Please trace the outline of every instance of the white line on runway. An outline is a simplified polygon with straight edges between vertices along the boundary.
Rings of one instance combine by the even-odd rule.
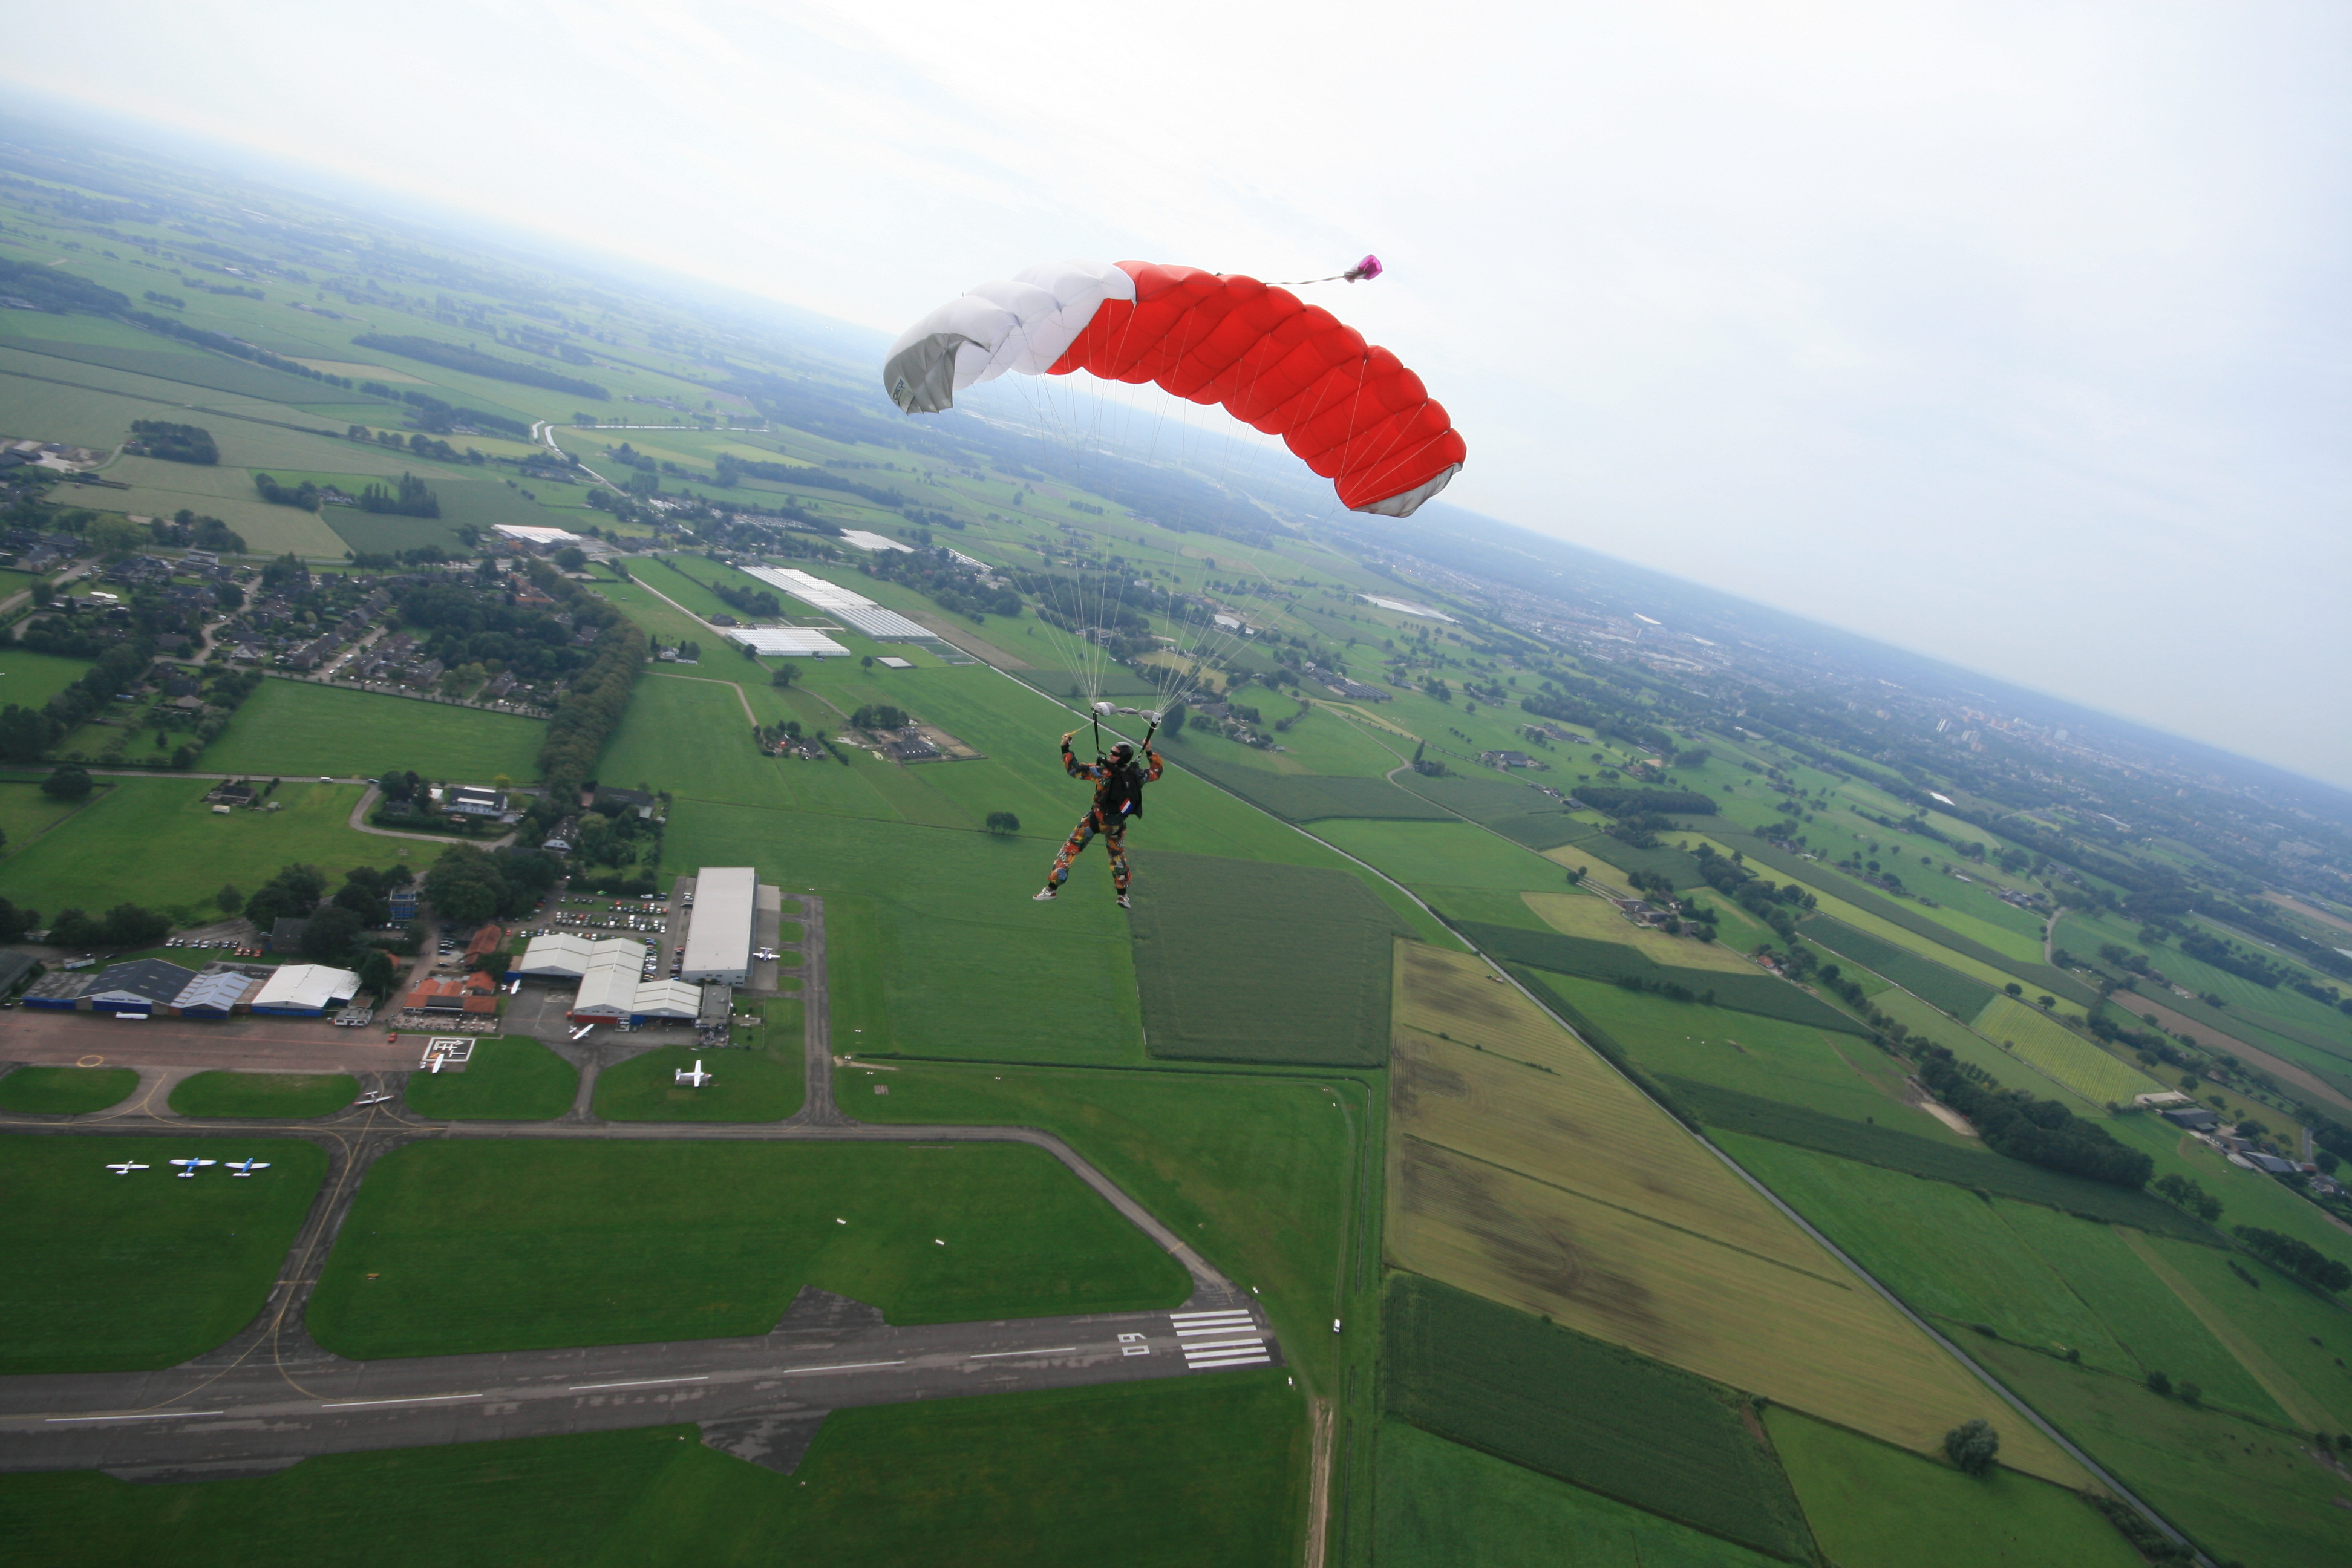
[[[164,1419],[223,1415],[223,1411],[162,1410],[154,1412],[123,1415],[44,1418],[47,1424],[66,1424],[85,1422]]]
[[[420,1403],[455,1401],[487,1397],[483,1394],[475,1393],[449,1395],[404,1397],[375,1400],[322,1403],[320,1408],[341,1408]]]
[[[1180,1313],[1172,1312],[1169,1314],[1172,1321],[1184,1321],[1249,1315],[1249,1310],[1245,1308],[1185,1312]]]
[[[1247,1331],[1258,1331],[1255,1324],[1244,1319],[1227,1323],[1179,1328],[1175,1331],[1180,1338]]]
[[[990,1352],[971,1354],[967,1359],[992,1359],[1076,1352],[1080,1347],[1051,1347],[1043,1349],[1001,1352]]]
[[[1188,1362],[1188,1370],[1210,1369],[1232,1366],[1267,1363],[1272,1359],[1264,1353],[1254,1353],[1211,1360],[1206,1359]]]
[[[906,1361],[902,1358],[896,1360],[810,1367],[780,1369],[781,1375],[858,1369],[904,1364]]]
[[[576,1392],[684,1383],[709,1380],[710,1373],[698,1375],[611,1383],[589,1385],[571,1385],[567,1391]]]
[[[1263,1348],[1263,1335],[1253,1336],[1186,1345],[1181,1348],[1188,1358],[1215,1354],[1221,1352],[1242,1347]]]

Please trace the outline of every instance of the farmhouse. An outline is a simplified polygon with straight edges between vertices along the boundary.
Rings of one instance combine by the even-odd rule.
[[[2218,1118],[2213,1111],[2200,1108],[2190,1107],[2183,1109],[2168,1109],[2159,1113],[2166,1119],[2189,1131],[2201,1132],[2210,1132],[2218,1124]]]
[[[481,786],[460,785],[450,788],[441,799],[442,807],[452,816],[492,817],[503,815],[507,809],[507,796],[502,791]]]
[[[701,868],[693,889],[695,906],[679,977],[688,981],[708,981],[740,986],[749,982],[757,887],[755,869],[748,868]]]

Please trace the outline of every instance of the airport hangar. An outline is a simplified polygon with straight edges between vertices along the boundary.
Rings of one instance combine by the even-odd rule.
[[[684,981],[741,986],[747,984],[751,974],[758,888],[754,868],[700,868],[689,896],[694,902],[679,977]]]

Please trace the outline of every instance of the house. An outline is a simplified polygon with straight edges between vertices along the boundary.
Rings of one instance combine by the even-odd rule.
[[[427,978],[409,992],[405,1004],[408,1010],[492,1014],[496,1012],[495,981],[478,972],[460,978]]]
[[[2297,1173],[2297,1168],[2293,1163],[2274,1155],[2250,1150],[2242,1154],[2245,1162],[2260,1172],[2277,1176],[2286,1176]]]
[[[386,896],[390,915],[394,922],[404,922],[416,918],[418,901],[418,889],[413,885],[392,889]]]
[[[1488,765],[1505,769],[1538,767],[1539,763],[1527,753],[1514,750],[1496,750],[1481,752],[1481,761]]]
[[[502,927],[495,923],[488,923],[478,930],[470,939],[463,953],[464,962],[470,967],[475,959],[497,953],[506,943],[507,934]]]
[[[279,917],[274,921],[272,927],[264,942],[265,949],[273,952],[291,952],[299,950],[309,921],[305,919],[291,917]]]
[[[2217,1127],[2219,1120],[2216,1114],[2210,1110],[2191,1106],[2185,1108],[2167,1109],[2160,1113],[2165,1119],[2188,1131],[2199,1132],[2210,1132]]]
[[[447,790],[443,803],[445,809],[452,816],[492,817],[503,815],[507,809],[507,797],[504,792],[482,786],[458,785]]]

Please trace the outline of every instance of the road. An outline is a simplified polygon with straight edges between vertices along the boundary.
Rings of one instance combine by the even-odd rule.
[[[127,1107],[86,1117],[0,1116],[0,1131],[55,1137],[226,1131],[307,1139],[328,1152],[329,1170],[260,1315],[226,1345],[168,1371],[0,1378],[0,1470],[99,1468],[147,1479],[262,1473],[317,1454],[696,1422],[707,1445],[790,1472],[828,1409],[975,1394],[1127,1382],[1282,1363],[1282,1352],[1255,1301],[1057,1136],[1024,1127],[872,1125],[853,1121],[835,1104],[823,899],[803,896],[805,1104],[782,1123],[606,1123],[584,1112],[585,1100],[558,1121],[426,1122],[394,1106],[352,1109],[320,1121],[199,1121],[171,1115],[152,1086]],[[772,1333],[758,1337],[354,1363],[320,1349],[302,1329],[302,1311],[367,1168],[391,1151],[423,1140],[468,1138],[1022,1142],[1048,1151],[1185,1268],[1193,1286],[1181,1307],[1160,1310],[896,1328],[863,1304],[806,1288]],[[142,1037],[123,1039],[121,1061],[142,1063]],[[397,1090],[406,1073],[386,1070],[375,1080]]]

